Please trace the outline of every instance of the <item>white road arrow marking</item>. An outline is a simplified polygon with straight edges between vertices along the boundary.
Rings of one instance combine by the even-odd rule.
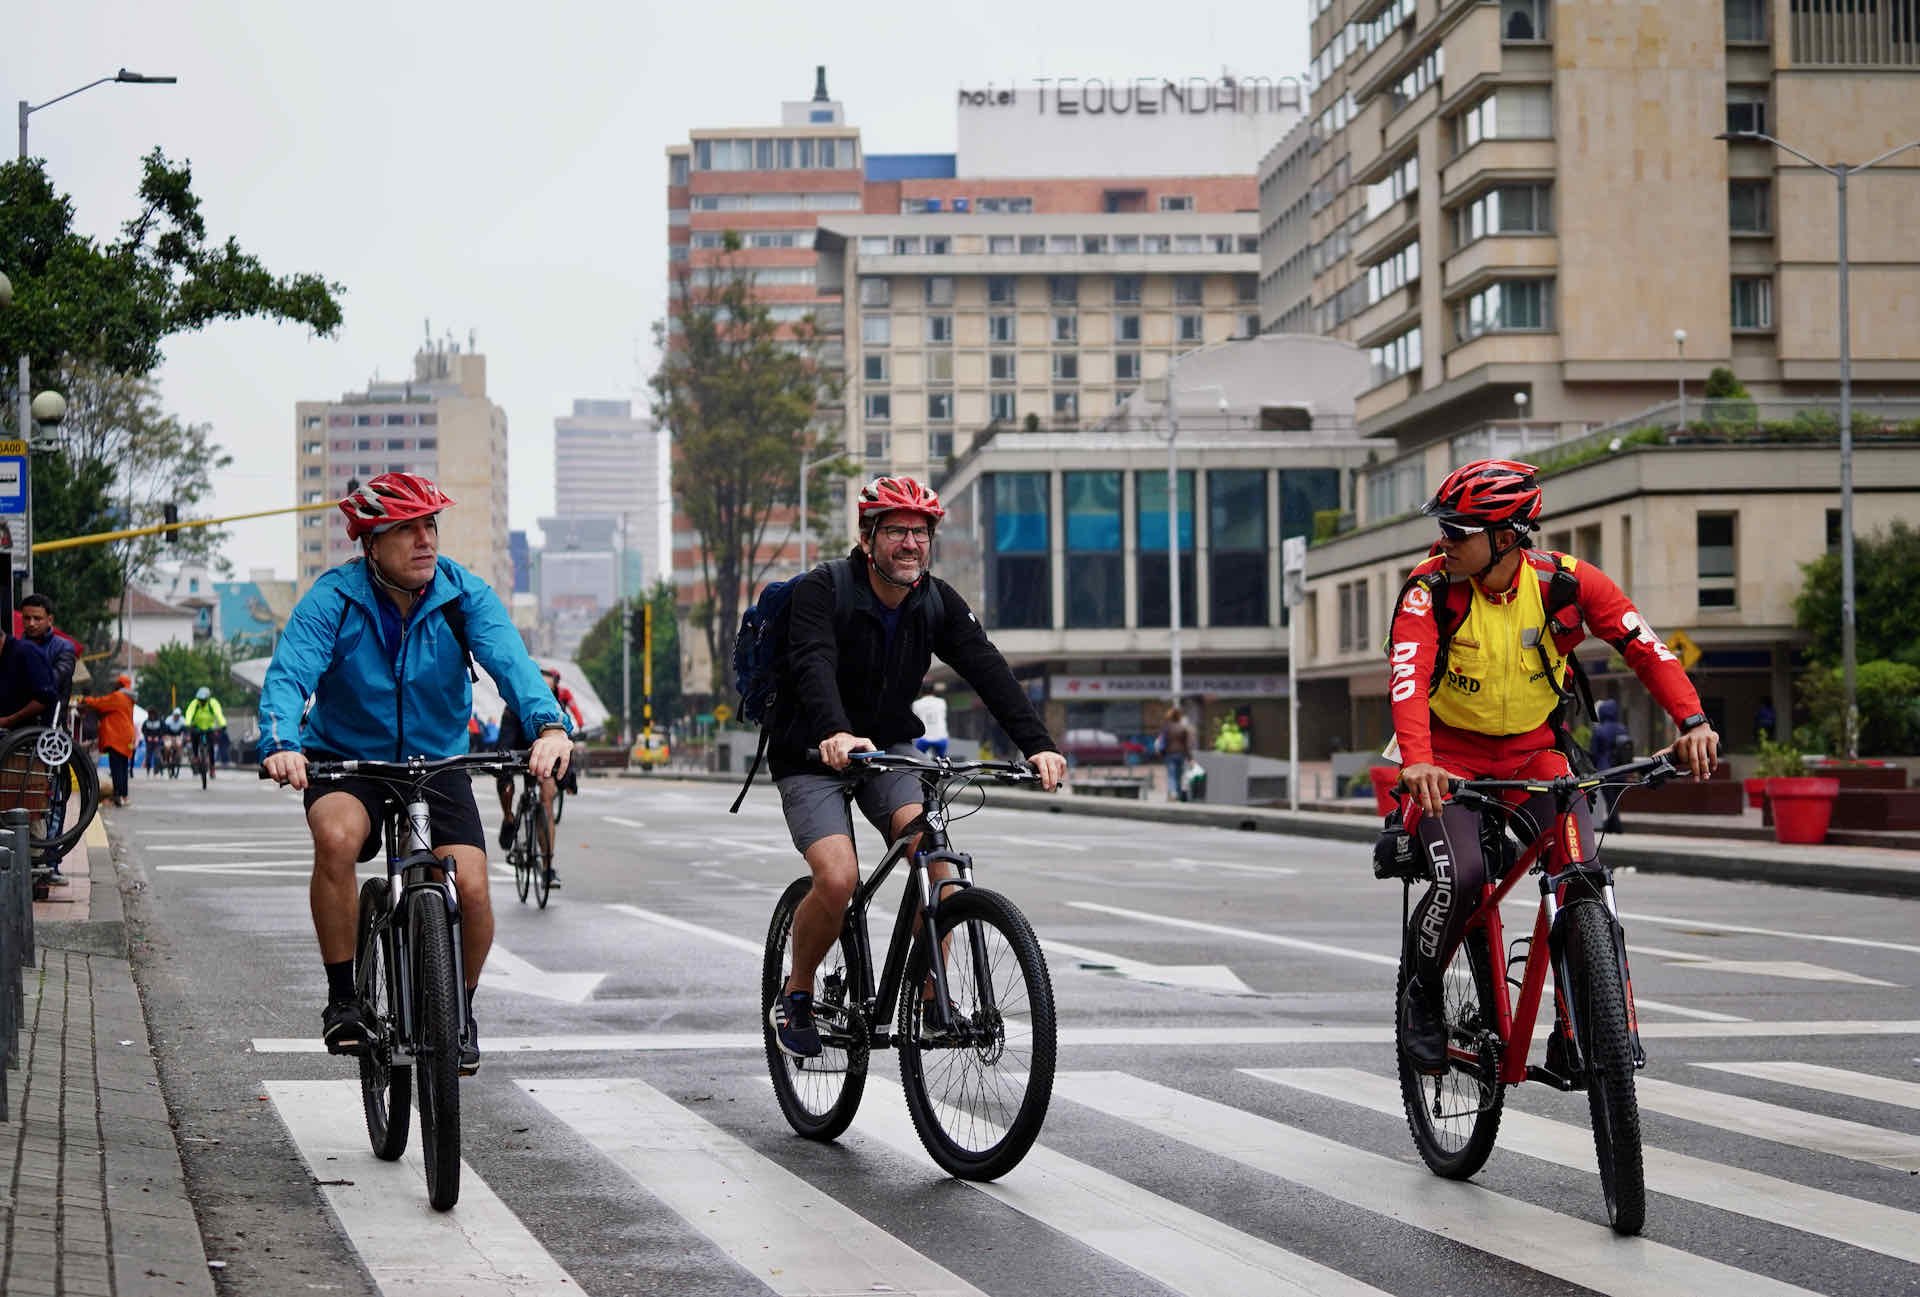
[[[1040,943],[1050,955],[1061,955],[1078,962],[1080,967],[1092,971],[1111,972],[1130,980],[1177,987],[1247,995],[1256,993],[1224,964],[1166,965],[1153,964],[1047,938]]]
[[[1635,942],[1630,948],[1633,955],[1650,955],[1679,964],[1690,971],[1707,971],[1759,977],[1771,977],[1877,986],[1894,986],[1898,984],[1829,967],[1796,960],[1726,960],[1698,954],[1653,947]]]
[[[482,977],[483,983],[491,989],[516,992],[562,1003],[580,1004],[586,1002],[607,974],[601,973],[550,973],[541,971],[528,961],[495,944],[491,949]]]

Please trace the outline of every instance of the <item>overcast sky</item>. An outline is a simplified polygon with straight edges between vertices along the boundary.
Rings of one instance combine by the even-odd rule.
[[[345,326],[329,341],[294,326],[226,323],[170,341],[160,379],[171,411],[208,424],[235,462],[217,481],[211,511],[226,514],[293,503],[292,405],[406,374],[427,323],[464,343],[471,329],[488,360],[490,394],[510,418],[511,525],[528,528],[553,506],[552,421],[578,397],[635,398],[656,361],[650,329],[665,307],[665,148],[695,128],[774,124],[782,100],[808,98],[819,62],[870,152],[951,152],[956,89],[1066,76],[1300,75],[1308,65],[1308,0],[1200,9],[1131,0],[1041,4],[983,0],[949,9],[913,4],[795,5],[712,0],[670,5],[591,0],[291,4],[284,0],[24,0],[0,23],[0,82],[6,102],[42,102],[119,68],[180,77],[175,87],[105,85],[31,117],[31,144],[88,233],[107,237],[131,214],[140,156],[155,146],[190,162],[211,238],[234,236],[278,274],[312,270],[344,285]],[[240,577],[258,565],[294,574],[293,524],[274,518],[235,526],[227,554]]]

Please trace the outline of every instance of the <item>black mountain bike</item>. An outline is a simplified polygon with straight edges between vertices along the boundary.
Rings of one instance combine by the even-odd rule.
[[[903,831],[850,901],[839,940],[815,972],[814,1012],[824,1049],[817,1058],[794,1058],[780,1050],[767,1015],[790,974],[794,911],[812,888],[808,876],[790,883],[774,910],[764,956],[761,1019],[773,1087],[787,1121],[804,1137],[829,1142],[848,1128],[862,1098],[872,1049],[896,1047],[909,1111],[920,1140],[937,1165],[958,1178],[985,1181],[1004,1175],[1021,1161],[1039,1133],[1050,1099],[1057,1048],[1054,1003],[1045,959],[1029,922],[1007,897],[973,885],[973,859],[950,844],[948,807],[963,790],[982,778],[1005,784],[1037,783],[1038,775],[1025,763],[914,758],[890,753],[854,753],[846,793],[865,775],[887,771],[912,772],[924,785],[924,812]],[[867,910],[882,883],[919,837],[877,986],[868,931]],[[935,883],[928,870],[935,861],[951,866],[952,875]]]
[[[445,770],[517,773],[525,768],[526,752],[464,754],[440,760],[314,762],[307,765],[308,778],[319,782],[366,776],[390,785],[384,828],[386,877],[366,879],[360,891],[354,967],[355,984],[370,1028],[368,1041],[357,1051],[364,1111],[372,1150],[382,1160],[396,1161],[406,1148],[416,1071],[421,1142],[429,1202],[435,1210],[449,1211],[459,1198],[460,1154],[459,1062],[466,1018],[459,905],[455,885],[455,861],[431,851],[427,779]]]
[[[528,772],[522,775],[521,788],[515,809],[515,830],[507,851],[507,861],[513,870],[518,898],[523,904],[532,890],[539,908],[545,908],[549,899],[553,853],[553,830],[547,819],[537,778]]]
[[[191,771],[199,777],[203,791],[207,788],[211,774],[213,751],[210,731],[195,729],[189,731],[188,739],[189,759]]]

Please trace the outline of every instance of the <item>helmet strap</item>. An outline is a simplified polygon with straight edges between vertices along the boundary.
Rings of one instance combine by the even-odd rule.
[[[1502,563],[1507,557],[1525,547],[1525,535],[1515,529],[1501,528],[1496,532],[1493,528],[1487,531],[1490,555],[1488,562],[1478,571],[1473,574],[1473,579],[1477,582],[1483,582],[1493,569]],[[1514,537],[1512,544],[1504,548],[1500,548],[1494,538],[1500,532]]]

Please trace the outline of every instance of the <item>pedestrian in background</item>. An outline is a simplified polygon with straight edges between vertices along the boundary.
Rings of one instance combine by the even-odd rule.
[[[1597,719],[1590,732],[1589,753],[1597,770],[1625,764],[1633,760],[1634,745],[1630,730],[1619,718],[1619,703],[1611,698],[1599,700],[1596,710]],[[1609,799],[1604,793],[1595,795],[1607,801],[1601,832],[1622,832],[1618,811],[1619,795],[1617,789]]]
[[[938,683],[928,686],[923,685],[922,696],[912,704],[912,712],[924,727],[924,734],[914,741],[918,751],[944,757],[949,751],[948,705],[944,696],[945,684]]]
[[[1180,707],[1176,705],[1170,707],[1155,743],[1156,750],[1164,758],[1167,774],[1169,799],[1183,802],[1191,800],[1185,779],[1186,766],[1191,759],[1195,740],[1195,733]]]
[[[105,695],[82,697],[81,705],[99,715],[99,745],[108,752],[114,807],[125,807],[129,798],[129,773],[137,738],[134,722],[134,701],[131,678],[123,673],[116,678],[116,691]]]

